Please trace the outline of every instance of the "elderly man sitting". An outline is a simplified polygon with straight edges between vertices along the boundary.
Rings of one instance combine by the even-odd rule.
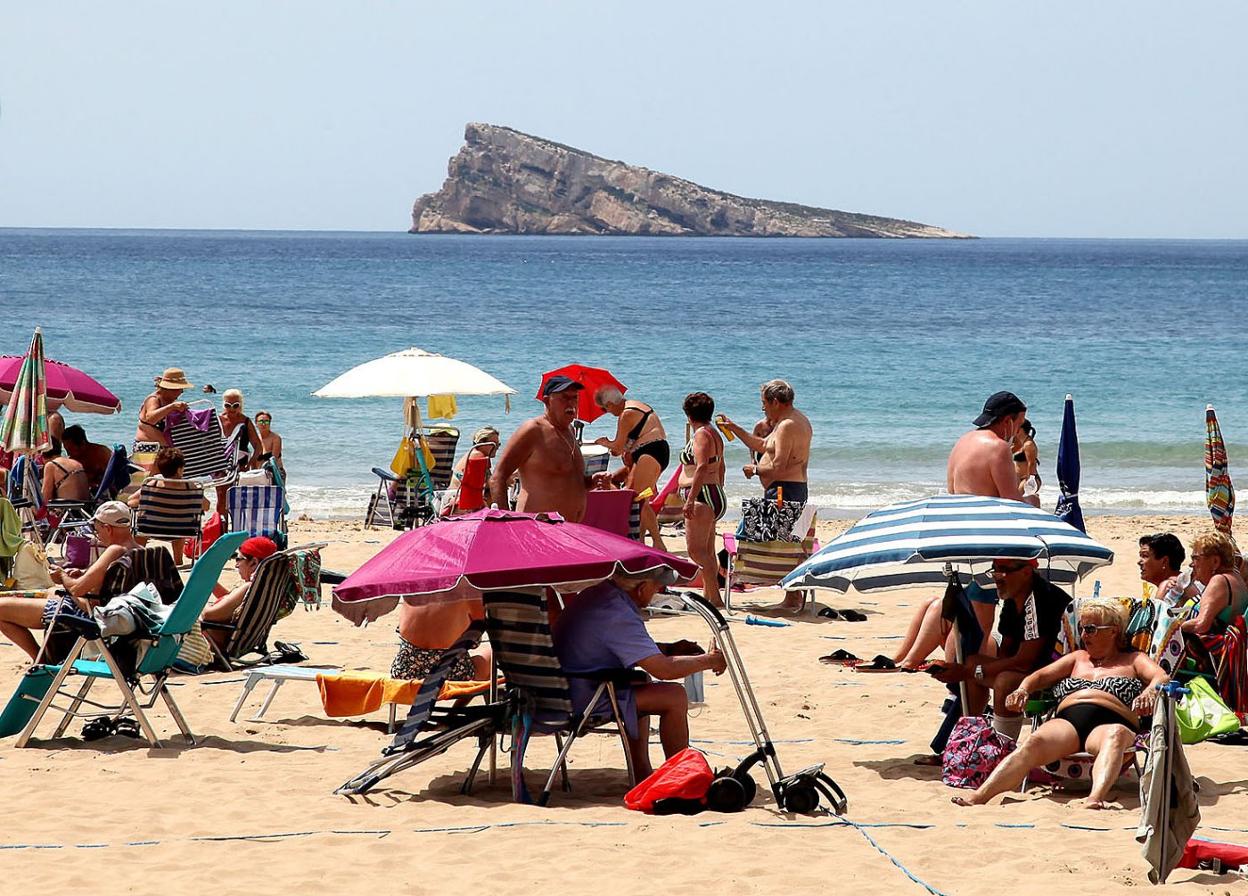
[[[620,708],[638,778],[644,778],[653,771],[648,750],[649,715],[659,715],[660,738],[665,756],[669,758],[689,746],[688,703],[684,687],[674,682],[697,671],[710,670],[718,675],[726,671],[725,659],[714,646],[705,654],[695,643],[684,641],[661,645],[655,643],[646,629],[641,613],[663,585],[656,579],[617,575],[574,596],[555,624],[552,638],[563,669],[570,673],[587,673],[606,669],[638,667],[659,680],[619,691]],[[574,709],[582,711],[594,694],[595,684],[589,680],[573,678],[569,681]]]

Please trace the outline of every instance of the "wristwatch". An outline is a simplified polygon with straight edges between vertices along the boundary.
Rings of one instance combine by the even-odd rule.
[[[984,679],[984,669],[982,664],[977,664],[974,670],[973,676],[975,680],[982,682]]]

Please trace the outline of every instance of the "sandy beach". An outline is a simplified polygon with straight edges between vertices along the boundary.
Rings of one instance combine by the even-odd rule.
[[[891,652],[923,590],[902,590],[876,595],[819,593],[823,603],[860,608],[869,618],[861,624],[807,617],[786,628],[732,627],[787,771],[822,761],[850,797],[846,819],[780,813],[766,787],[743,814],[656,818],[623,809],[624,764],[617,740],[591,735],[571,753],[572,793],[556,794],[549,809],[511,804],[504,755],[495,785],[482,780],[470,797],[456,791],[473,752],[468,744],[391,779],[366,798],[334,797],[333,788],[369,764],[386,741],[384,710],[365,720],[329,720],[313,685],[290,683],[262,721],[227,721],[244,675],[223,673],[177,678],[175,694],[201,744],[186,747],[162,709],[150,713],[165,749],[118,737],[84,744],[74,724],[70,737],[16,751],[10,738],[0,745],[0,781],[13,809],[0,844],[3,891],[128,893],[151,886],[178,892],[207,888],[224,893],[315,887],[318,892],[452,892],[558,880],[576,892],[593,885],[606,894],[634,892],[639,879],[658,892],[708,886],[729,893],[997,894],[1004,885],[1020,893],[1068,892],[1075,879],[1082,891],[1112,894],[1149,886],[1134,833],[1139,803],[1133,787],[1116,791],[1124,810],[1092,813],[1044,786],[980,809],[954,808],[936,770],[913,765],[937,726],[942,687],[925,675],[866,675],[816,661],[839,646],[865,657]],[[357,629],[326,606],[318,612],[297,611],[277,627],[275,637],[301,643],[312,665],[384,671],[394,652],[393,616]],[[1204,837],[1248,841],[1248,801],[1239,749],[1202,743],[1187,752],[1201,789]],[[1115,549],[1117,560],[1099,576],[1108,594],[1137,594],[1136,539],[1140,533],[1172,530],[1186,541],[1207,522],[1203,517],[1092,517],[1089,532]],[[728,680],[707,678],[707,704],[692,711],[692,737],[717,765],[744,754],[748,731]],[[396,535],[350,523],[301,520],[294,525],[295,541],[324,540],[326,566],[351,571]],[[1180,869],[1170,878],[1190,892],[1247,892],[1248,885]],[[650,623],[657,639],[707,638],[705,627],[695,618],[664,618]],[[10,689],[25,665],[19,650],[0,646],[0,675]],[[528,749],[531,784],[553,758],[553,743],[539,738]],[[761,589],[739,598],[742,607],[779,600],[779,592]],[[822,524],[823,541],[848,524]]]

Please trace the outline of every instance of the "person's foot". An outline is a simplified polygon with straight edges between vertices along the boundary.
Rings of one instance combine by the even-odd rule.
[[[1082,802],[1083,808],[1100,811],[1103,810],[1119,810],[1123,809],[1122,804],[1108,800],[1088,798]]]
[[[950,801],[955,805],[966,807],[982,805],[982,801],[978,800],[973,794],[969,797],[953,796]]]

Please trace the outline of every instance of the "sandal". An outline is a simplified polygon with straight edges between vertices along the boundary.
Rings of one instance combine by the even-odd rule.
[[[141,735],[140,727],[136,719],[127,717],[116,720],[112,727],[112,734],[139,739]]]
[[[821,663],[832,665],[856,665],[862,662],[857,656],[846,650],[839,649],[829,654],[818,658]]]
[[[107,717],[98,717],[86,723],[82,730],[82,739],[85,741],[94,741],[110,736],[114,730],[114,723],[112,719]]]
[[[842,619],[842,615],[835,609],[831,607],[824,607],[818,611],[817,616],[834,620],[838,620]]]
[[[274,645],[278,663],[294,663],[307,661],[308,657],[303,653],[298,643],[288,643],[275,640]]]
[[[851,622],[862,622],[867,621],[867,616],[859,611],[850,609],[839,610],[840,618]]]
[[[897,667],[896,662],[889,657],[882,655],[876,655],[871,662],[856,666],[854,670],[858,672],[877,673],[895,672],[900,671]]]

